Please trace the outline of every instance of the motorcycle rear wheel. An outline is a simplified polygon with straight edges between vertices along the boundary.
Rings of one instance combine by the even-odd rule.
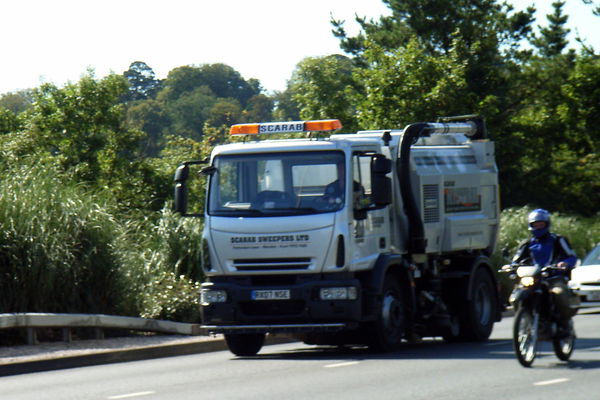
[[[520,308],[515,316],[513,330],[513,346],[518,360],[521,365],[525,367],[531,367],[535,359],[537,351],[537,330],[534,324],[534,317],[531,311],[525,308]]]

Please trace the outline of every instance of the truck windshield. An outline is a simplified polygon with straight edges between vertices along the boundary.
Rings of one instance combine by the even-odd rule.
[[[210,181],[208,204],[208,214],[217,216],[240,217],[238,216],[253,217],[301,215],[336,211],[344,207],[345,179],[345,170],[344,153],[340,151],[314,151],[312,152],[295,152],[231,155],[221,155],[216,157],[213,164],[217,168]]]

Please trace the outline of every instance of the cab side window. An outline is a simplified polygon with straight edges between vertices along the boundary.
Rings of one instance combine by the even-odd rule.
[[[352,165],[353,171],[353,181],[354,204],[355,208],[361,208],[368,207],[371,203],[371,195],[372,191],[371,180],[371,167],[372,155],[356,153],[353,156],[353,161]]]

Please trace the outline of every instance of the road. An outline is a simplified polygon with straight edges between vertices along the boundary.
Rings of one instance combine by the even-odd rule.
[[[597,399],[600,395],[600,331],[600,313],[582,313],[575,318],[578,340],[570,363],[561,362],[553,355],[550,343],[543,343],[541,355],[530,369],[521,367],[515,359],[510,342],[512,318],[506,318],[497,324],[489,342],[473,344],[446,344],[439,340],[429,340],[416,345],[408,345],[399,352],[388,354],[373,354],[361,349],[340,352],[296,343],[267,346],[254,358],[237,358],[224,351],[185,356],[20,375],[0,378],[0,395],[3,400],[59,400],[178,399],[334,399],[449,399],[453,400],[476,399],[528,399]]]

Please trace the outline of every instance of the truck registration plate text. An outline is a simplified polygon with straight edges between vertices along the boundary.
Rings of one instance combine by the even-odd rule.
[[[286,300],[290,299],[290,290],[286,289],[279,290],[252,290],[251,296],[252,300]]]

